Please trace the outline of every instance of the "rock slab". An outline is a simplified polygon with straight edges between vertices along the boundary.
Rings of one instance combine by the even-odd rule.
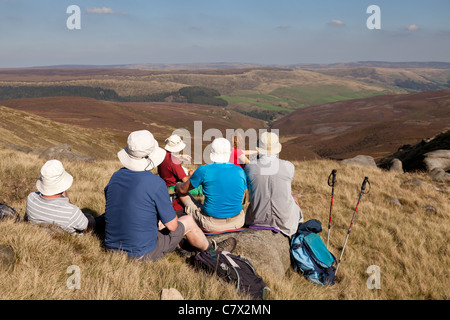
[[[275,233],[269,230],[245,229],[242,232],[223,234],[222,235],[208,236],[209,240],[214,239],[217,243],[230,237],[236,238],[237,244],[233,254],[242,256],[249,260],[255,268],[258,273],[263,272],[271,274],[280,279],[284,277],[286,272],[291,267],[290,254],[289,250],[290,248],[289,238],[280,233]]]
[[[373,167],[377,167],[377,165],[373,157],[364,155],[355,156],[357,157],[342,160],[342,163],[349,165],[368,166]]]
[[[5,270],[9,270],[13,269],[14,266],[16,261],[16,255],[13,249],[8,246],[2,245],[0,245],[0,271],[1,269]]]

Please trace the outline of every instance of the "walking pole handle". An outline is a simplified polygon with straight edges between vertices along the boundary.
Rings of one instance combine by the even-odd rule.
[[[365,178],[362,184],[361,191],[362,194],[368,194],[370,191],[371,187],[370,182],[368,177],[365,177]],[[367,192],[365,192],[366,186],[367,185],[368,185],[368,189]]]
[[[336,176],[337,170],[335,169],[333,169],[328,179],[328,185],[330,186],[334,186],[336,182]]]
[[[327,249],[329,245],[330,234],[331,228],[332,212],[333,204],[334,192],[334,188],[336,181],[336,175],[337,171],[335,168],[331,173],[328,179],[328,185],[333,188],[332,189],[331,199],[330,210],[328,227],[327,242]]]

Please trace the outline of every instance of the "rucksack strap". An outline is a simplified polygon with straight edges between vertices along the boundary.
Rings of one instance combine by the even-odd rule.
[[[240,266],[228,255],[231,253],[224,251],[222,251],[222,256],[224,256],[233,268],[236,274],[237,280],[236,290],[237,294],[239,292],[240,284],[240,277],[239,273],[237,269],[238,267],[240,270]]]

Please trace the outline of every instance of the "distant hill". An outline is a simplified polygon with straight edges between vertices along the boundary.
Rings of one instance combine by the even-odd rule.
[[[265,65],[217,63],[219,64],[201,64],[179,65],[175,69],[171,66],[155,65],[147,69],[140,65],[114,66],[109,68],[82,66],[59,66],[55,68],[0,69],[0,87],[31,87],[66,86],[101,88],[105,90],[113,90],[120,98],[133,97],[142,97],[177,91],[186,87],[201,87],[217,90],[228,104],[228,108],[262,120],[271,121],[300,108],[330,102],[392,94],[435,90],[448,88],[450,84],[450,68],[444,68],[445,63],[411,63],[405,64],[389,63],[362,63],[323,65],[319,68],[315,65],[270,66]]]
[[[398,62],[376,61],[363,61],[359,62],[340,63],[326,64],[303,64],[291,65],[291,67],[310,68],[332,68],[355,67],[365,67],[388,68],[399,68],[403,69],[408,68],[421,68],[444,69],[450,69],[450,62]]]
[[[302,160],[305,156],[305,149],[310,154],[321,157],[337,159],[347,158],[361,154],[370,155],[378,159],[393,153],[401,146],[407,144],[414,144],[420,141],[425,137],[431,137],[446,129],[450,129],[450,90],[443,90],[409,94],[382,96],[323,104],[298,110],[273,123],[273,128],[278,129],[285,142],[283,147],[285,157]]]
[[[105,90],[112,90],[120,97],[116,100],[131,98],[127,101],[137,101],[133,98],[152,97],[177,91],[187,87],[203,87],[220,92],[221,105],[228,104],[227,108],[264,121],[274,121],[300,108],[332,102],[385,95],[446,89],[450,87],[450,69],[444,69],[445,63],[415,63],[403,64],[404,68],[393,68],[402,64],[370,63],[356,63],[352,64],[338,64],[317,68],[311,65],[272,66],[241,64],[201,64],[197,67],[175,68],[145,69],[138,66],[127,68],[68,68],[0,69],[0,87],[56,87],[101,88]],[[210,103],[198,99],[196,103]],[[373,67],[379,65],[384,67]]]
[[[250,69],[146,70],[124,69],[32,69],[0,70],[0,86],[73,86],[102,88],[115,91],[120,97],[135,96],[143,96],[168,92],[174,92],[186,87],[203,87],[216,90],[222,94],[221,98],[227,101],[229,108],[265,120],[269,120],[280,117],[296,109],[320,103],[373,96],[383,94],[402,92],[407,90],[398,87],[367,83],[359,79],[345,78],[339,75],[330,75],[308,70],[271,68]]]

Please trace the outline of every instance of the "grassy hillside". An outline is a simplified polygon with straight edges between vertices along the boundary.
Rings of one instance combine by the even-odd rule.
[[[126,139],[131,131],[146,129],[150,130],[161,145],[176,129],[185,129],[194,134],[194,121],[202,121],[202,131],[212,128],[220,129],[225,136],[226,129],[242,129],[246,130],[250,128],[263,129],[267,126],[264,121],[243,115],[235,111],[217,107],[183,103],[114,103],[81,97],[50,97],[48,98],[20,99],[0,101],[0,105],[5,115],[0,120],[0,124],[5,127],[4,133],[6,137],[12,133],[21,139],[10,137],[7,141],[11,143],[33,148],[34,145],[49,147],[51,142],[57,145],[61,141],[73,141],[73,144],[82,143],[83,132],[94,138],[93,141],[100,139],[106,140],[106,145],[100,145],[96,151],[97,144],[87,142],[86,149],[82,153],[102,159],[111,159],[110,155],[126,144]],[[73,132],[69,138],[59,134],[57,128],[73,126],[66,132]],[[40,132],[46,137],[42,140],[39,136]],[[98,135],[93,134],[93,129],[97,129]],[[109,150],[104,152],[105,146]],[[30,145],[26,146],[27,140]]]
[[[73,152],[84,155],[93,157],[97,159],[111,159],[121,149],[116,141],[117,137],[117,132],[110,130],[98,130],[91,128],[83,128],[79,126],[62,123],[45,117],[31,114],[26,112],[5,107],[0,105],[0,145],[7,145],[17,149],[29,152],[46,149],[69,141]]]
[[[295,162],[296,172],[293,187],[300,195],[301,206],[306,219],[320,219],[325,230],[329,212],[330,189],[327,184],[327,178],[332,169],[338,169],[338,183],[336,187],[331,245],[331,252],[339,256],[364,176],[369,176],[372,187],[371,192],[364,196],[358,210],[358,216],[347,246],[335,286],[328,288],[314,286],[296,273],[289,271],[284,280],[277,280],[270,274],[260,273],[272,291],[269,299],[277,300],[356,299],[450,299],[448,269],[450,261],[448,236],[450,232],[449,218],[450,210],[448,185],[433,185],[429,178],[423,174],[401,175],[385,172],[379,169],[346,166],[333,161],[321,160],[317,161]],[[90,234],[79,237],[58,234],[24,222],[14,224],[10,221],[0,222],[0,244],[10,246],[16,253],[16,264],[12,272],[0,272],[0,299],[55,299],[59,300],[130,299],[158,299],[161,289],[173,287],[180,291],[184,298],[194,300],[239,299],[246,298],[237,295],[231,285],[226,285],[212,277],[196,271],[173,252],[157,263],[135,263],[118,254],[103,252],[98,239]],[[33,155],[17,152],[0,145],[0,201],[17,208],[22,217],[24,213],[26,196],[35,190],[35,182],[39,176],[39,170],[44,161]],[[71,202],[96,215],[103,213],[105,204],[103,190],[113,172],[121,167],[118,160],[103,160],[90,164],[64,163],[66,168],[74,177],[74,183],[69,192]],[[78,265],[81,271],[81,290],[70,291],[65,284],[69,276],[66,271],[70,265]],[[368,277],[366,270],[372,264],[381,268],[381,290],[369,290],[366,285]],[[421,187],[408,183],[413,178],[420,178],[423,182]],[[393,205],[387,200],[391,197],[397,197],[403,206]],[[423,207],[433,205],[437,211],[427,210]],[[326,240],[326,230],[320,235]]]

